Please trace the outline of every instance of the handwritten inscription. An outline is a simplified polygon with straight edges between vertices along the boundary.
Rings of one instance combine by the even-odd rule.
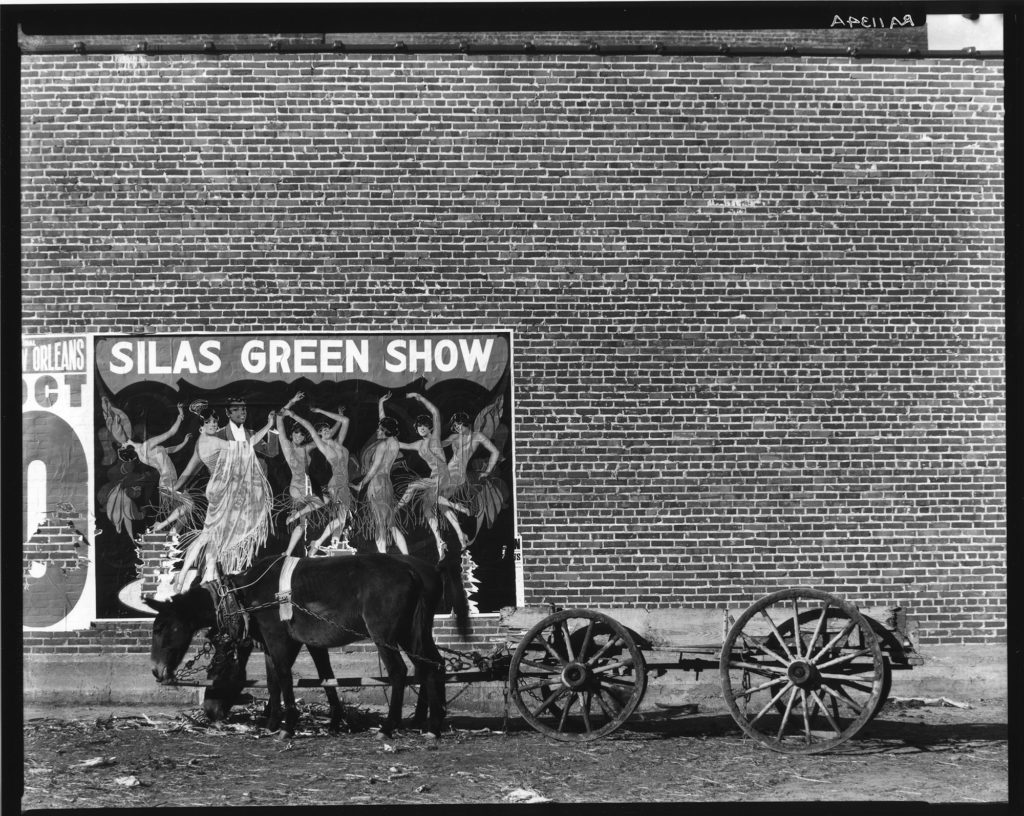
[[[850,16],[845,18],[837,14],[832,18],[831,27],[858,28],[900,28],[909,26],[914,28],[915,24],[911,14],[907,14],[902,17],[892,16],[887,23],[884,17],[856,17]]]

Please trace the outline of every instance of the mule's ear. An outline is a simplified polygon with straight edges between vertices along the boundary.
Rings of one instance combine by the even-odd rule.
[[[170,606],[169,602],[158,600],[153,596],[144,596],[142,600],[148,606],[159,613]]]

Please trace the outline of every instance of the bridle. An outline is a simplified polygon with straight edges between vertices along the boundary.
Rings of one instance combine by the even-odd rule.
[[[210,594],[214,604],[215,614],[215,624],[208,637],[227,652],[226,658],[241,647],[251,648],[253,641],[251,633],[249,610],[244,607],[237,595],[237,589],[227,576],[200,584]]]

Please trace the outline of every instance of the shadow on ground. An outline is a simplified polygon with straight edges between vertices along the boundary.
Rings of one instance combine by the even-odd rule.
[[[953,723],[923,723],[887,718],[883,714],[864,727],[859,734],[832,752],[864,754],[889,753],[896,749],[936,752],[959,750],[967,744],[992,743],[1007,743],[1009,734],[1008,724],[1004,722],[992,723],[957,722]],[[728,714],[700,715],[670,717],[659,714],[637,714],[605,740],[656,740],[680,738],[700,738],[723,736],[744,736]],[[477,731],[483,729],[510,733],[533,732],[532,727],[519,717],[509,717],[507,724],[503,718],[452,715],[447,721],[449,726],[457,730]]]

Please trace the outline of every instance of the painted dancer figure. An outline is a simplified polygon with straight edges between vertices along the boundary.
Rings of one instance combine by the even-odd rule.
[[[312,542],[310,550],[315,553],[335,531],[344,529],[352,512],[352,497],[348,479],[350,453],[343,444],[351,421],[344,413],[344,407],[340,407],[338,412],[334,413],[318,408],[309,409],[333,420],[334,424],[320,422],[315,426],[289,409],[285,409],[284,413],[307,431],[317,449],[321,452],[331,468],[332,476],[323,492],[323,500],[330,519],[319,538]]]
[[[414,422],[415,429],[420,438],[416,443],[399,443],[399,449],[415,451],[426,463],[430,470],[429,476],[414,480],[407,487],[395,510],[400,510],[418,497],[418,518],[425,521],[435,537],[439,558],[445,558],[446,548],[440,530],[440,517],[444,517],[454,530],[463,548],[468,542],[454,511],[468,515],[470,510],[464,505],[446,497],[450,492],[450,474],[444,454],[439,432],[440,416],[438,409],[420,393],[410,393],[409,397],[418,400],[429,413],[417,416]]]
[[[481,432],[472,428],[467,413],[458,412],[452,415],[450,422],[451,434],[441,442],[443,447],[451,447],[452,455],[447,464],[449,474],[447,490],[447,497],[470,503],[475,492],[474,480],[489,478],[500,458],[500,452],[491,440]],[[475,453],[482,445],[489,453],[488,462],[484,470],[477,475],[469,472],[469,463]]]
[[[290,409],[293,405],[304,397],[303,392],[297,392],[288,402],[276,418],[276,425],[282,453],[291,473],[286,507],[290,511],[285,520],[291,531],[290,538],[285,553],[290,556],[304,533],[302,519],[309,513],[323,506],[323,502],[320,498],[310,494],[307,487],[311,452],[314,446],[309,435],[300,424],[293,422],[291,428],[286,432],[284,418],[286,413],[294,417]]]
[[[221,429],[216,412],[201,400],[189,407],[199,415],[202,422],[201,431],[191,460],[174,486],[179,491],[202,465],[208,468],[210,476],[206,489],[207,508],[201,529],[186,532],[181,538],[185,548],[184,563],[175,584],[176,591],[182,591],[188,573],[192,566],[201,564],[200,573],[201,580],[212,580],[217,577],[217,568],[229,574],[242,571],[251,564],[257,550],[265,544],[271,527],[272,492],[253,449],[269,432],[275,420],[274,411],[269,414],[266,425],[246,441],[227,441],[218,436]]]
[[[391,478],[391,471],[400,452],[397,436],[399,429],[398,421],[384,414],[384,404],[392,395],[388,392],[378,400],[378,414],[379,422],[375,441],[372,446],[371,459],[364,476],[359,482],[353,484],[353,492],[358,495],[366,487],[366,525],[374,536],[379,552],[386,553],[389,535],[402,554],[408,555],[407,542],[395,519],[395,493]]]
[[[162,444],[177,433],[184,418],[184,404],[177,404],[177,418],[166,432],[151,437],[142,442],[133,441],[130,419],[105,396],[101,400],[101,409],[110,435],[119,445],[119,458],[125,461],[123,454],[126,448],[131,448],[141,463],[156,470],[158,474],[159,515],[162,519],[151,530],[156,533],[175,523],[183,516],[189,516],[194,512],[195,506],[193,499],[186,493],[174,490],[178,475],[170,456],[183,448],[192,436],[188,433],[178,445],[166,447]]]
[[[248,441],[260,458],[259,463],[262,470],[266,474],[266,463],[262,457],[273,457],[277,455],[278,449],[276,438],[273,434],[263,437],[258,441],[253,441],[254,432],[245,426],[247,418],[247,403],[241,397],[230,397],[227,402],[226,412],[228,421],[218,432],[218,436],[226,441]]]

